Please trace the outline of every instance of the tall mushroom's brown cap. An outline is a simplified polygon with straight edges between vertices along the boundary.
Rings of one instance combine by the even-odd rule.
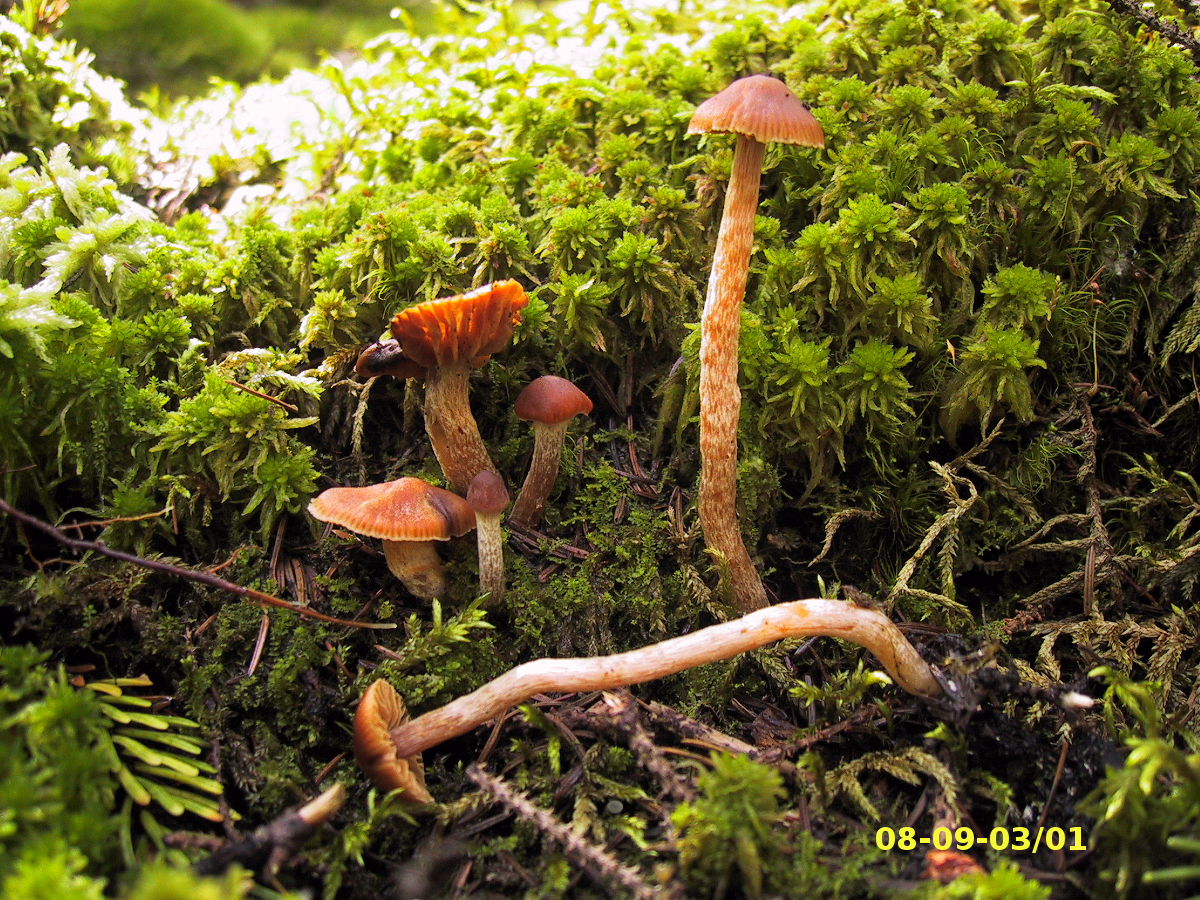
[[[463,294],[418,304],[401,311],[392,319],[391,330],[407,358],[428,369],[464,360],[476,368],[506,345],[520,321],[519,311],[529,303],[521,284],[507,279]]]
[[[362,487],[343,487],[327,489],[310,502],[308,510],[315,518],[347,528],[356,533],[393,542],[445,540],[463,535],[475,527],[475,511],[466,500],[451,492],[428,484],[421,479],[406,477],[395,481]]]
[[[390,732],[408,721],[408,714],[401,697],[389,683],[381,679],[370,685],[361,699],[355,716],[353,742],[355,758],[359,766],[377,788],[384,791],[403,790],[402,799],[417,803],[429,803],[434,801],[426,788],[423,765],[420,754],[406,758],[399,757]]]
[[[765,75],[753,75],[736,80],[721,92],[702,103],[693,114],[688,127],[688,134],[715,133],[731,133],[752,137],[763,143],[777,142],[822,148],[825,144],[823,131],[818,121],[782,80]]]
[[[592,401],[581,390],[568,380],[557,376],[545,375],[534,380],[518,396],[514,405],[515,414],[522,420],[540,422],[544,424],[561,424],[577,415],[590,413],[593,407]]]

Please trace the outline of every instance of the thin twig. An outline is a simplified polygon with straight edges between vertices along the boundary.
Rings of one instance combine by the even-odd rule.
[[[466,769],[467,777],[497,801],[561,846],[568,857],[581,866],[613,895],[619,895],[618,887],[639,900],[657,900],[670,894],[661,887],[656,888],[647,883],[638,871],[621,863],[605,850],[589,842],[503,781],[491,775],[475,763]]]
[[[224,379],[226,383],[247,393],[275,404],[291,412],[298,412],[298,407],[273,396],[251,388],[232,379]]]
[[[67,547],[82,552],[95,552],[117,560],[225,591],[247,600],[290,610],[300,615],[341,626],[385,630],[395,629],[395,623],[371,623],[347,620],[325,615],[266,593],[230,582],[209,573],[142,557],[109,548],[102,542],[72,538],[58,528],[29,514],[20,511],[0,499],[0,512],[10,516],[18,521],[41,531]]]

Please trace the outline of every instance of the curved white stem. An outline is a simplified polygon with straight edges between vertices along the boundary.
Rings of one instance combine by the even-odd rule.
[[[473,692],[391,730],[399,757],[408,757],[468,731],[539,693],[603,690],[648,681],[703,664],[725,659],[786,637],[829,636],[853,642],[873,652],[900,687],[912,694],[933,697],[943,692],[931,669],[891,620],[881,614],[840,600],[808,599],[771,606],[734,620],[621,654],[578,659],[541,659],[520,665]]]

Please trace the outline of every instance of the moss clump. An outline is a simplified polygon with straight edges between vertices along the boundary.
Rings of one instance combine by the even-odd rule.
[[[742,332],[741,522],[770,591],[785,599],[859,584],[897,615],[964,632],[985,621],[1004,648],[940,639],[939,658],[958,679],[1011,693],[926,745],[933,726],[856,666],[858,651],[825,642],[761,653],[642,689],[785,760],[810,752],[788,782],[745,760],[718,762],[680,814],[681,846],[668,843],[670,812],[607,737],[590,745],[531,708],[533,729],[496,745],[516,781],[644,870],[657,852],[703,890],[854,892],[895,863],[854,842],[838,817],[904,821],[926,790],[997,826],[1051,793],[1056,728],[1096,735],[1096,722],[1060,720],[1039,692],[1086,673],[1094,656],[1164,685],[1153,700],[1190,741],[1186,710],[1200,659],[1187,615],[1195,601],[1196,415],[1189,361],[1200,345],[1194,184],[1200,92],[1187,54],[1086,1],[1034,4],[829,2],[819,25],[781,4],[542,9],[536,18],[510,6],[447,13],[439,37],[389,34],[356,59],[240,91],[228,86],[154,121],[125,148],[143,153],[138,205],[96,161],[98,135],[55,111],[69,101],[106,116],[86,70],[8,124],[22,133],[0,162],[0,489],[5,500],[122,548],[209,568],[326,611],[403,622],[392,634],[349,632],[93,560],[69,569],[49,542],[0,522],[1,615],[65,664],[96,664],[115,677],[147,669],[205,729],[232,800],[257,825],[307,795],[322,772],[354,783],[346,839],[307,860],[350,895],[378,894],[381,877],[364,848],[406,855],[426,832],[379,809],[362,819],[367,790],[344,757],[353,700],[373,676],[391,677],[418,713],[532,656],[617,652],[728,616],[695,522],[698,316],[731,155],[727,139],[686,136],[694,106],[739,74],[773,72],[811,103],[829,138],[825,151],[769,151]],[[415,609],[368,545],[322,535],[301,511],[320,486],[439,474],[420,429],[420,387],[351,378],[352,358],[410,304],[512,276],[533,294],[512,344],[472,376],[472,408],[503,475],[518,484],[532,440],[510,409],[522,385],[545,370],[573,377],[597,403],[592,420],[575,425],[542,533],[512,535],[507,606],[480,612],[471,546],[451,543],[446,607]],[[513,886],[583,896],[559,857],[524,825],[480,838],[480,870]],[[429,755],[432,788],[452,816],[483,808],[459,771],[485,740],[474,734]],[[105,878],[143,865],[143,847],[116,863],[104,834],[63,838],[59,878]],[[54,83],[62,48],[11,30],[13,59]],[[1068,809],[1100,775],[1078,740],[1056,801]],[[998,705],[1032,732],[1019,767],[990,752],[1016,733]],[[754,809],[735,835],[724,803],[750,798]],[[858,724],[834,745],[820,713]],[[758,790],[739,799],[727,787],[741,765]],[[805,875],[799,859],[833,859],[831,874]],[[1001,869],[975,887],[983,895],[1014,877]],[[724,846],[708,867],[695,848]],[[626,807],[605,814],[606,791]]]

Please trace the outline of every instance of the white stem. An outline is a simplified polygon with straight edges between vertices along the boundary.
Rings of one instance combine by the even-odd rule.
[[[505,586],[503,547],[503,537],[501,525],[501,513],[486,515],[477,512],[476,519],[479,576],[481,592],[488,594],[487,607],[497,607],[503,599]]]
[[[851,641],[873,652],[900,687],[912,694],[933,697],[943,692],[931,669],[888,617],[843,601],[810,598],[773,606],[685,635],[616,655],[575,659],[541,659],[515,667],[477,690],[402,725],[391,732],[399,757],[413,756],[448,739],[463,734],[539,693],[604,690],[644,682],[700,665],[725,659],[787,637],[826,636]]]

